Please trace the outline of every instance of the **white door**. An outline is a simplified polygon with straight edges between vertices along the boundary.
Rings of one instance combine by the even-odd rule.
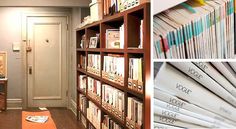
[[[67,107],[67,88],[68,90],[66,75],[67,70],[66,69],[66,53],[67,31],[67,17],[27,17],[27,45],[28,53],[27,51],[28,69],[28,107]]]

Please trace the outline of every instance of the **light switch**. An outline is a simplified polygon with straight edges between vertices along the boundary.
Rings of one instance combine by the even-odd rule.
[[[13,43],[12,47],[13,51],[20,51],[20,42],[13,42]]]

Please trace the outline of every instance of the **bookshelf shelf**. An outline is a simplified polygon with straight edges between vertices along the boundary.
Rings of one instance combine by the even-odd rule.
[[[101,80],[101,77],[98,76],[94,74],[87,72],[87,75],[95,79],[100,80]]]
[[[133,8],[120,13],[117,13],[111,16],[106,16],[101,20],[81,28],[76,29],[77,45],[77,66],[87,66],[84,68],[77,68],[77,76],[82,74],[97,80],[100,81],[101,87],[97,85],[95,89],[98,89],[100,87],[101,97],[101,101],[98,101],[88,95],[88,78],[86,81],[87,91],[86,93],[77,88],[78,94],[86,95],[87,101],[93,102],[101,111],[101,121],[105,117],[102,115],[108,115],[113,121],[119,125],[124,129],[128,128],[126,125],[126,120],[128,109],[128,97],[132,97],[136,98],[142,102],[142,120],[142,126],[140,129],[150,128],[150,97],[146,90],[148,85],[148,80],[150,80],[150,22],[150,3],[144,3]],[[143,85],[143,93],[140,93],[128,88],[129,66],[129,57],[142,58],[142,68],[141,66]],[[119,109],[111,110],[104,108],[110,106],[104,106],[102,96],[106,89],[103,85],[109,85],[113,89],[118,90],[117,93],[121,93],[124,97],[122,102],[124,109]],[[120,29],[122,25],[124,28],[123,34],[124,42],[123,47],[119,48],[107,48],[107,29]],[[120,63],[120,64],[115,67],[123,67],[123,69],[119,71],[113,73],[115,78],[117,76],[114,80],[118,80],[121,84],[108,79],[104,76],[104,69],[108,66],[106,61],[112,58],[120,58],[118,59],[113,59]],[[88,67],[91,61],[88,57],[91,54],[99,54],[101,57],[95,57],[100,61],[94,60],[93,61],[101,63],[99,65],[99,75],[91,73]],[[95,37],[99,32],[100,44],[97,48],[87,48],[90,41],[90,37]],[[86,43],[85,47],[81,47],[81,40]],[[141,45],[143,47],[139,48],[141,42],[146,43]],[[78,88],[80,84],[79,79],[77,81]],[[91,121],[87,120],[87,128],[90,122]],[[81,112],[79,108],[77,108],[78,113]],[[122,71],[122,75],[118,73]],[[115,61],[111,64],[116,64]],[[119,116],[116,114],[123,114]],[[78,95],[77,99],[80,100]],[[121,64],[119,61],[123,61]],[[123,118],[120,117],[123,115]],[[143,35],[141,39],[141,35]],[[84,59],[86,60],[84,63]]]
[[[86,95],[87,98],[94,103],[97,107],[101,108],[101,103],[98,102],[94,99],[88,95]]]
[[[84,51],[82,52],[86,51],[86,50],[82,48],[78,48],[75,50],[80,51]]]
[[[109,115],[112,119],[119,123],[122,127],[125,127],[125,125],[124,121],[123,121],[119,119],[113,114],[106,110],[105,108],[101,107],[104,111],[105,113]]]
[[[138,98],[143,100],[144,97],[143,94],[136,92],[128,88],[127,89],[127,93],[128,93],[134,96],[138,97]]]
[[[82,72],[80,73],[86,74],[86,70],[85,70],[81,68],[77,68],[77,71]]]
[[[102,48],[102,50],[101,51],[105,53],[122,53],[120,54],[124,53],[124,50],[122,49],[108,49]]]
[[[85,95],[86,95],[86,93],[80,89],[78,88],[77,87],[77,91],[82,94]]]
[[[114,82],[110,81],[106,79],[103,79],[103,77],[101,81],[106,84],[109,84],[114,87],[122,91],[125,91],[124,88],[125,87]]]
[[[86,51],[91,52],[100,52],[101,51],[100,48],[87,48]]]
[[[132,48],[128,48],[127,52],[131,54],[137,54],[135,53],[143,54],[144,52],[144,50],[142,49]]]

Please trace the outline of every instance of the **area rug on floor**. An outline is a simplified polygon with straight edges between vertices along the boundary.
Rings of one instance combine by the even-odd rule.
[[[56,129],[56,126],[53,120],[49,111],[34,112],[30,112],[22,111],[22,129]],[[44,124],[40,123],[35,123],[27,121],[26,118],[28,116],[49,116],[48,120],[46,121],[48,122],[42,123]]]

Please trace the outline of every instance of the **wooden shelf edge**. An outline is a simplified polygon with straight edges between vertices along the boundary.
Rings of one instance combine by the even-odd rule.
[[[100,21],[96,21],[91,23],[79,28],[80,27],[76,28],[76,31],[86,30],[84,29],[89,28],[93,26],[99,25],[102,20],[98,20]]]
[[[99,48],[87,48],[86,51],[91,52],[100,52],[102,50]]]
[[[125,90],[125,86],[123,86],[111,81],[104,78],[102,78],[101,81],[106,84],[110,86],[114,87],[124,92]]]
[[[85,53],[86,49],[84,48],[77,48],[76,51],[82,51],[83,52],[84,51]]]
[[[95,79],[100,80],[101,80],[101,77],[89,72],[86,72],[87,75]]]
[[[101,104],[94,99],[88,95],[85,96],[91,101],[99,108],[103,107],[102,106]]]
[[[111,49],[103,48],[100,50],[105,53],[119,53],[124,54],[125,53],[125,49],[121,48],[123,49],[119,49],[113,48],[115,49],[109,48]]]
[[[126,126],[125,125],[125,121],[122,121],[115,117],[114,114],[111,113],[104,108],[103,108],[101,104],[100,104],[95,100],[89,96],[87,95],[86,97],[90,100],[88,101],[92,101],[100,110],[104,112],[108,115],[114,120],[118,123],[121,124],[122,127]]]
[[[77,87],[77,91],[86,96],[86,93],[78,88]]]
[[[127,52],[130,54],[134,54],[138,53],[139,54],[143,54],[144,53],[144,49],[142,48],[143,49],[135,48],[128,48]]]
[[[137,97],[142,100],[144,100],[144,94],[140,93],[137,92],[131,89],[127,88],[127,93],[131,94]]]
[[[101,107],[104,112],[113,119],[113,120],[119,124],[121,125],[119,126],[125,127],[126,126],[125,121],[126,120],[122,121],[119,119],[115,117],[116,116],[105,109],[106,108]]]
[[[81,72],[85,74],[87,73],[86,70],[85,70],[81,68],[77,68],[77,71]]]

